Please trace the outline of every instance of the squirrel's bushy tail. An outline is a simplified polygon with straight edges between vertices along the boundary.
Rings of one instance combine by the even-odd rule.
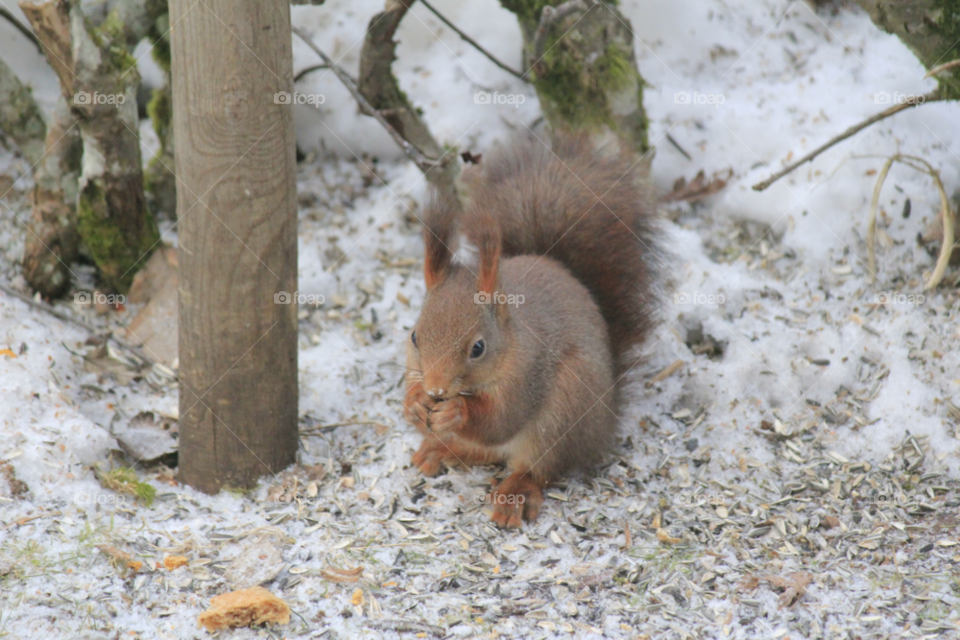
[[[470,194],[463,220],[463,231],[473,240],[489,235],[489,224],[498,225],[503,257],[529,254],[549,256],[566,266],[592,293],[607,323],[619,376],[635,364],[636,356],[630,358],[630,349],[644,340],[654,324],[658,306],[655,292],[656,264],[660,259],[654,210],[638,179],[635,158],[597,152],[586,137],[567,136],[557,139],[551,148],[534,138],[509,146],[484,158],[478,167],[466,171],[463,178]]]

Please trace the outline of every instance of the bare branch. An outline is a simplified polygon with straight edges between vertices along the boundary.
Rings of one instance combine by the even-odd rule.
[[[443,163],[443,159],[429,158],[405,139],[395,128],[391,126],[380,112],[372,106],[360,92],[352,78],[316,45],[301,27],[292,27],[293,32],[311,48],[338,77],[360,106],[363,113],[371,116],[383,126],[409,159],[425,172]]]
[[[318,70],[329,69],[329,66],[325,64],[317,64],[305,68],[297,73],[294,77],[294,83],[299,82],[302,78],[308,74]]]
[[[72,314],[67,313],[45,302],[37,300],[0,283],[0,291],[25,303],[34,308],[49,314],[61,320],[83,328],[94,335],[99,335],[101,331],[84,320]],[[131,344],[109,333],[107,339],[126,350],[134,354],[152,367],[157,361],[143,353],[142,349]]]
[[[8,21],[35,45],[41,54],[44,53],[42,45],[36,35],[25,25],[21,22],[7,9],[0,4],[0,16]]]
[[[509,66],[499,60],[469,36],[462,31],[451,22],[436,9],[426,0],[420,0],[423,5],[445,24],[458,34],[464,40],[471,45],[500,68],[520,79],[529,82],[525,77],[525,75]]]
[[[754,185],[752,189],[756,191],[763,191],[783,177],[802,165],[812,160],[828,149],[873,124],[887,118],[911,107],[927,103],[946,100],[935,91],[924,95],[912,95],[905,102],[891,106],[883,111],[872,116],[851,127],[783,169],[775,173],[765,180]]]
[[[955,67],[960,66],[960,59],[956,59],[946,63],[942,64],[931,69],[924,75],[924,78],[928,78],[944,71]]]

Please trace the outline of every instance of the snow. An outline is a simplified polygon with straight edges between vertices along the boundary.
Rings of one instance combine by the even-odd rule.
[[[300,413],[306,426],[357,422],[302,439],[301,465],[324,465],[325,476],[296,480],[318,486],[293,506],[276,500],[271,488],[292,483],[292,476],[268,478],[250,495],[205,496],[146,466],[136,470],[160,495],[151,509],[101,487],[89,467],[108,463],[117,445],[110,428],[145,410],[176,417],[177,390],[97,376],[76,355],[89,332],[0,294],[0,344],[18,357],[0,356],[0,455],[30,492],[17,498],[0,483],[0,634],[16,638],[57,637],[201,638],[195,618],[225,586],[222,570],[265,532],[281,543],[287,567],[268,587],[299,613],[276,637],[400,637],[375,625],[404,617],[440,626],[451,636],[636,637],[637,633],[721,637],[819,637],[819,631],[886,638],[921,618],[864,620],[853,612],[902,597],[900,585],[876,584],[854,555],[806,566],[772,540],[766,554],[745,559],[727,538],[670,555],[651,532],[651,521],[661,510],[679,536],[684,512],[659,507],[662,500],[700,509],[704,496],[801,527],[809,516],[771,511],[786,482],[803,479],[806,467],[766,436],[761,422],[810,427],[829,452],[876,468],[891,460],[907,433],[928,441],[924,473],[943,473],[936,482],[955,488],[960,478],[959,441],[945,403],[959,404],[957,268],[919,303],[876,304],[878,293],[918,294],[934,260],[914,239],[936,218],[940,200],[929,177],[895,164],[882,192],[880,225],[892,242],[878,247],[878,279],[872,285],[866,262],[866,215],[882,158],[898,152],[921,156],[938,169],[949,194],[960,186],[955,104],[940,103],[909,110],[859,133],[759,194],[749,187],[883,106],[876,96],[925,93],[935,86],[911,53],[853,6],[816,13],[806,3],[763,0],[621,0],[633,26],[655,153],[651,179],[662,194],[680,177],[734,171],[726,187],[703,203],[668,207],[663,319],[630,380],[619,459],[596,480],[574,479],[554,491],[538,521],[517,532],[496,532],[476,507],[493,469],[456,470],[425,482],[408,462],[420,439],[401,417],[403,350],[423,297],[418,212],[427,191],[423,178],[373,120],[362,116],[332,72],[314,71],[296,89],[325,96],[321,106],[294,106],[299,147],[316,155],[300,167],[299,293],[324,295],[325,305],[300,309]],[[493,65],[417,3],[401,25],[395,73],[438,140],[478,154],[535,126],[540,107],[532,88]],[[366,24],[383,2],[330,0],[320,7],[293,7],[293,20],[354,76]],[[495,0],[437,1],[437,8],[507,64],[520,69],[520,30]],[[912,571],[912,583],[946,602],[938,618],[926,609],[917,615],[956,627],[960,614],[950,588],[931,576],[957,560],[916,552],[929,539],[917,523],[909,543],[891,549],[890,580]],[[28,178],[22,179],[0,207],[0,268],[14,285],[24,229],[14,218],[29,216]],[[754,610],[736,585],[744,575],[813,570],[817,579],[797,608],[780,609],[774,591],[759,586]],[[0,56],[33,84],[47,109],[58,93],[48,69],[14,36],[0,39]],[[892,524],[848,499],[834,512],[828,498],[808,489],[799,495],[839,516],[847,533]],[[717,598],[673,583],[688,564],[717,575]],[[652,569],[655,579],[641,596],[604,574],[625,566]],[[96,544],[123,548],[148,564],[137,576],[113,569]],[[103,328],[127,325],[137,309],[105,319],[67,301],[64,307]],[[721,357],[694,354],[687,344],[698,326],[723,348]],[[357,583],[331,582],[319,573],[329,565],[366,568]],[[518,106],[477,103],[478,90],[525,96]],[[173,552],[188,556],[192,565],[170,572],[152,567]],[[316,64],[316,56],[294,37],[294,70]],[[3,173],[16,179],[30,171],[8,152],[1,160]],[[686,365],[657,384],[649,379],[677,359]],[[941,537],[958,537],[944,505]],[[629,523],[636,549],[625,553],[623,523]],[[494,615],[510,602],[533,613]],[[825,420],[828,404],[855,416]],[[260,631],[237,630],[221,637],[254,638]],[[815,459],[813,443],[798,445],[806,460]],[[730,498],[734,486],[745,486],[751,497]],[[835,399],[845,388],[861,407]],[[680,600],[703,605],[689,617]],[[668,133],[693,159],[687,160],[666,138]],[[359,587],[367,604],[350,604]],[[900,216],[909,197],[913,213]]]

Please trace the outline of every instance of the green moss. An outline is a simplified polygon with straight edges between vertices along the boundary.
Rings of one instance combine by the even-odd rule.
[[[133,469],[126,467],[118,467],[106,472],[99,472],[99,469],[95,470],[98,479],[103,487],[119,493],[132,495],[139,499],[148,507],[152,505],[156,495],[156,490],[152,485],[141,482]]]
[[[129,289],[138,265],[142,265],[145,259],[159,240],[159,233],[153,217],[149,212],[144,211],[144,222],[138,238],[127,238],[122,228],[109,214],[109,210],[104,191],[96,182],[90,182],[81,193],[78,206],[78,230],[82,240],[97,266],[100,276],[106,285],[115,290],[122,293]]]
[[[501,0],[501,6],[515,14],[522,24],[538,24],[540,17],[540,13],[545,6],[558,6],[566,0]],[[607,0],[607,4],[617,6],[619,0]]]
[[[151,54],[154,60],[164,71],[169,80],[171,70],[171,62],[169,14],[167,0],[147,0],[146,11],[152,25],[146,34],[153,47]]]
[[[606,126],[616,130],[619,125],[614,119],[609,101],[611,95],[629,88],[634,83],[637,87],[639,104],[642,104],[642,79],[636,71],[629,56],[629,50],[617,43],[609,43],[605,51],[590,64],[585,60],[574,39],[569,39],[577,33],[571,30],[558,41],[555,37],[546,44],[547,52],[537,69],[535,84],[537,91],[545,110],[554,112],[564,123],[575,129],[590,129]],[[646,123],[641,117],[637,123],[643,140],[641,152],[646,150]]]
[[[601,86],[610,91],[619,91],[629,86],[632,81],[642,81],[634,70],[630,58],[630,52],[617,43],[610,42],[604,53],[594,64],[595,69]]]
[[[154,89],[150,101],[147,105],[147,113],[152,123],[154,129],[160,141],[162,151],[166,151],[167,143],[170,135],[172,118],[172,99],[168,86],[158,89]]]
[[[938,15],[934,29],[943,36],[945,40],[953,44],[950,50],[943,52],[939,52],[940,58],[936,61],[924,60],[924,64],[940,65],[960,57],[960,5],[960,0],[935,0],[934,6]],[[954,69],[937,75],[938,86],[941,93],[949,100],[960,100],[960,71]]]

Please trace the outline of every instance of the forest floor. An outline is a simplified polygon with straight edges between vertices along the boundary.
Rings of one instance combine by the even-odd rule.
[[[814,12],[807,3],[760,0],[621,1],[634,26],[655,152],[651,181],[662,195],[680,178],[728,176],[726,187],[698,203],[662,206],[670,282],[663,284],[662,322],[630,377],[620,440],[609,464],[594,476],[553,486],[538,521],[513,532],[495,528],[481,500],[498,468],[455,470],[426,479],[409,463],[420,439],[401,419],[403,349],[423,298],[422,245],[415,216],[426,192],[417,169],[399,160],[384,135],[362,117],[333,79],[319,73],[302,88],[326,95],[322,109],[297,111],[298,138],[311,157],[299,166],[300,293],[324,295],[325,304],[300,309],[301,464],[247,492],[207,496],[179,484],[163,460],[134,464],[137,481],[154,489],[153,504],[103,486],[133,486],[107,471],[125,462],[116,436],[151,415],[169,430],[178,417],[177,386],[162,368],[144,367],[119,348],[99,344],[96,335],[128,325],[140,310],[136,304],[103,315],[68,300],[57,307],[98,329],[92,333],[0,292],[0,638],[204,638],[196,618],[219,593],[261,582],[293,608],[289,626],[222,632],[219,637],[396,637],[826,638],[955,637],[960,633],[960,303],[955,266],[937,291],[921,291],[938,245],[917,242],[937,216],[938,196],[928,177],[896,165],[881,195],[877,280],[871,284],[865,240],[868,204],[884,157],[900,152],[923,157],[939,170],[949,193],[960,186],[960,137],[954,104],[927,104],[872,127],[758,195],[749,186],[901,95],[931,90],[920,65],[895,38],[881,33],[853,6]],[[499,71],[416,4],[401,30],[397,69],[401,84],[442,141],[477,153],[535,126],[539,110],[533,89]],[[18,265],[31,188],[23,161],[7,151],[0,159],[0,270],[13,288],[24,288]],[[355,72],[362,29],[382,2],[328,1],[323,7],[294,9],[294,17]],[[439,6],[511,64],[519,65],[519,30],[493,0]],[[524,93],[519,107],[477,104],[472,95],[480,90]],[[92,286],[90,270],[77,266],[83,289]],[[297,69],[313,62],[297,45]],[[165,240],[175,247],[177,233],[167,222]]]

